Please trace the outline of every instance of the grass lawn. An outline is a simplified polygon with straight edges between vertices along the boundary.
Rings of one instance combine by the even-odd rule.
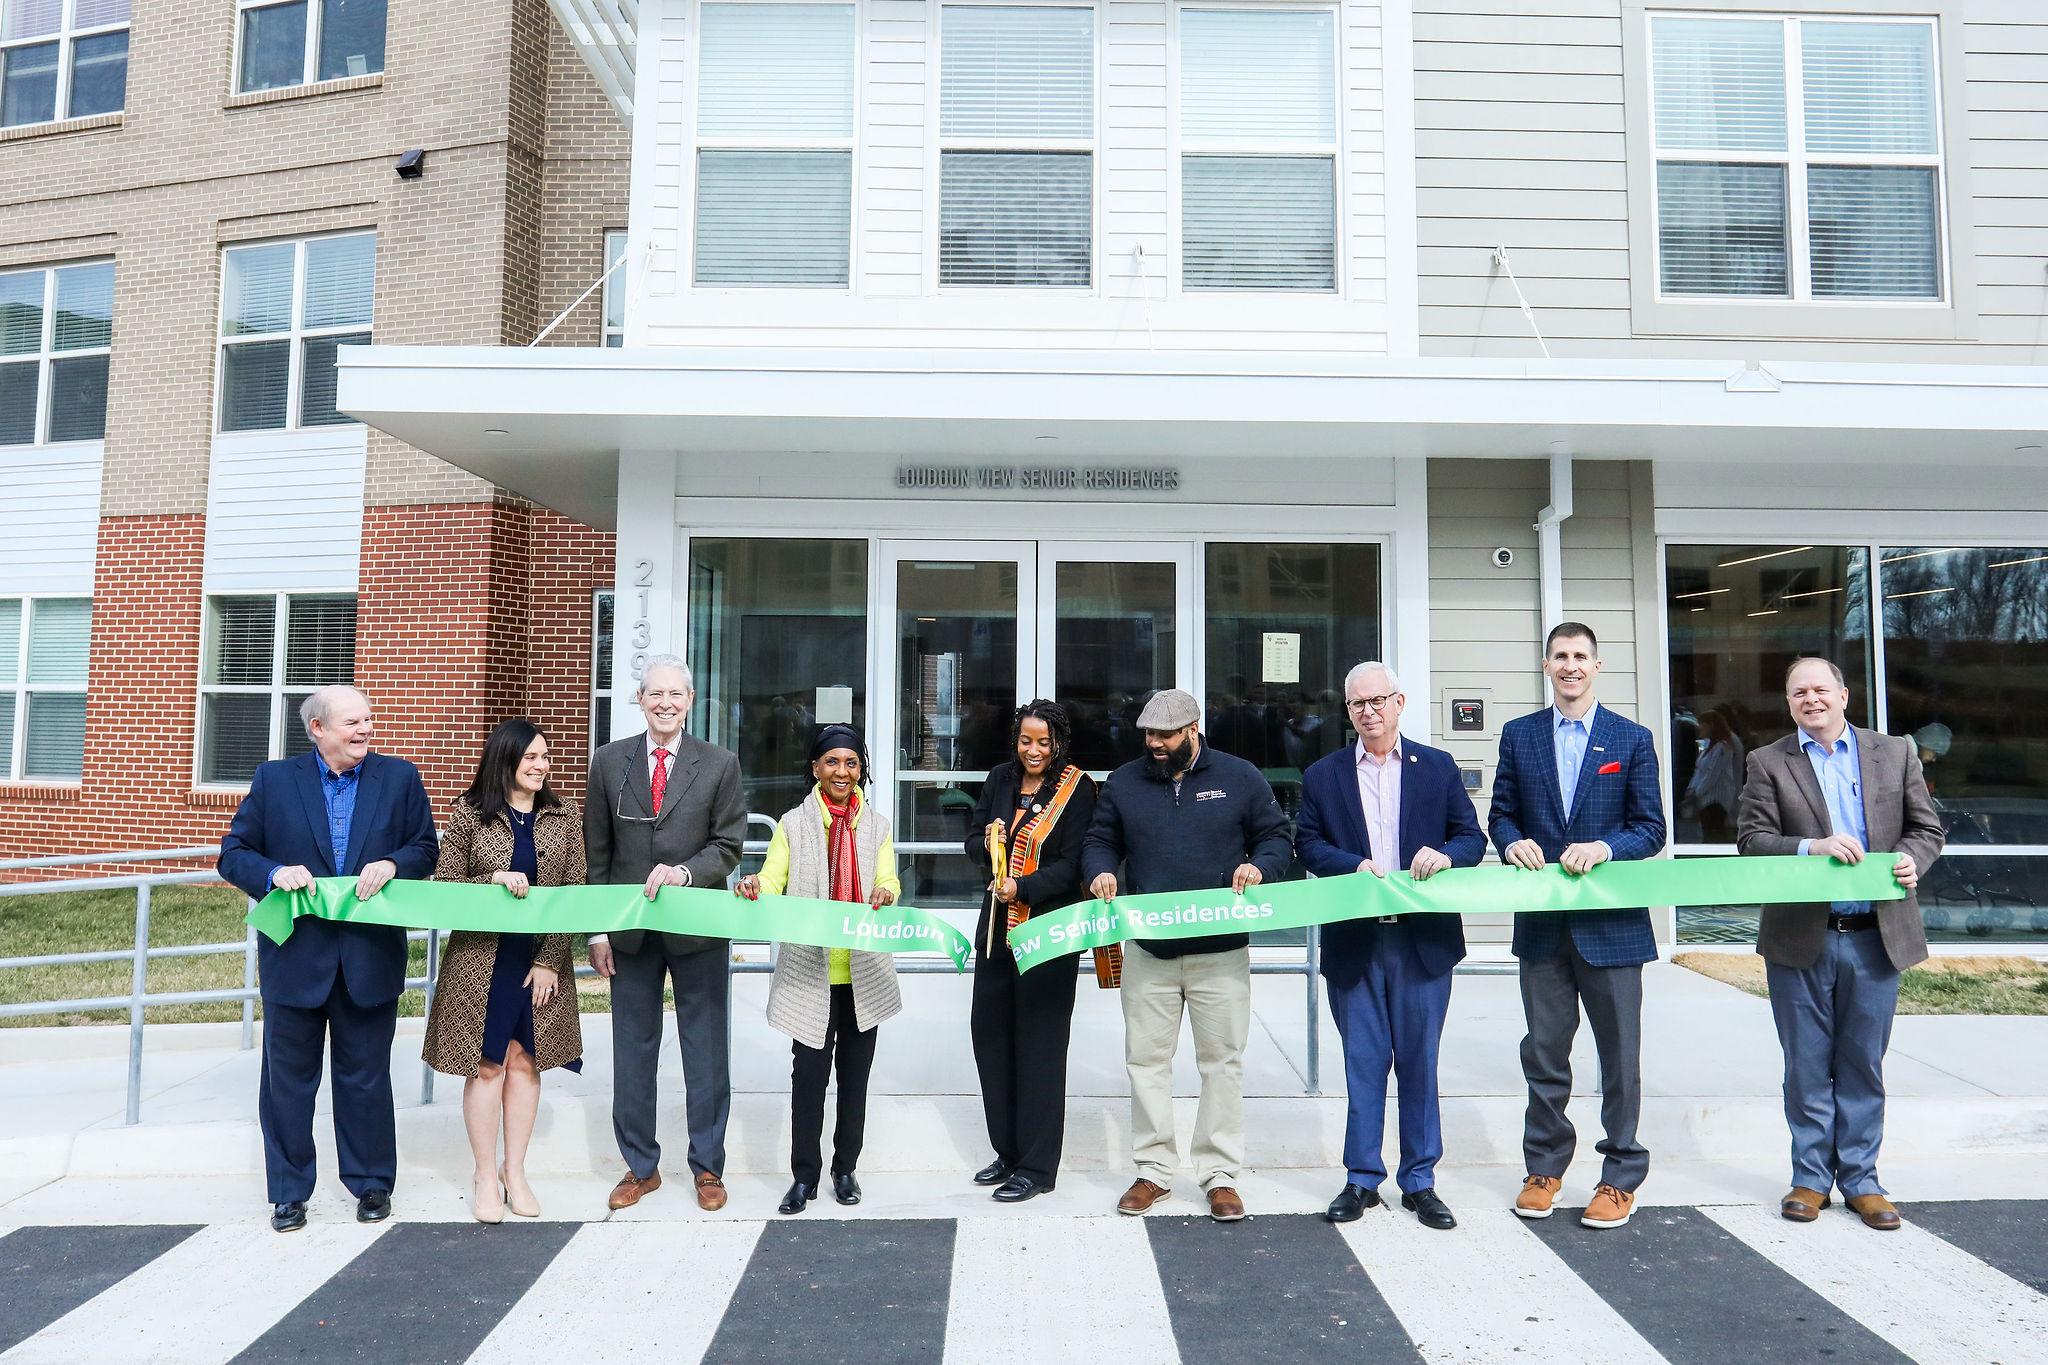
[[[71,892],[0,899],[0,958],[133,948],[135,893],[126,889],[102,892]],[[242,942],[246,899],[231,887],[156,887],[152,895],[151,944],[158,947]],[[127,994],[133,963],[124,961],[0,970],[0,1004]],[[241,987],[245,959],[239,953],[151,960],[146,989],[157,994]],[[149,1007],[149,1022],[240,1021],[241,1002],[207,1004]],[[126,1024],[127,1008],[0,1019],[0,1026],[31,1027],[64,1024]],[[587,978],[577,983],[582,1013],[609,1012],[609,983]],[[400,998],[400,1015],[416,1016],[424,1012],[424,994],[415,990]],[[418,941],[411,946],[409,975],[425,973],[426,944]]]
[[[1935,957],[1902,973],[1899,1014],[1966,1014],[2035,1015],[2048,1014],[2048,963],[2024,956]],[[1761,997],[1768,997],[1764,960],[1755,953],[1689,952],[1676,955],[1673,962]]]

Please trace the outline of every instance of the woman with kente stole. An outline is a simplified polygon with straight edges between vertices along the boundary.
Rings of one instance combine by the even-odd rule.
[[[1063,1143],[1067,1061],[1077,979],[1075,956],[1067,954],[1021,974],[1008,945],[1007,932],[1030,918],[1084,898],[1081,871],[1082,845],[1095,805],[1095,782],[1067,759],[1070,735],[1067,711],[1057,703],[1040,698],[1017,710],[1012,727],[1013,758],[990,772],[977,803],[964,849],[989,880],[977,932],[971,1032],[994,1161],[974,1175],[976,1184],[994,1185],[993,1199],[1017,1203],[1054,1189]]]
[[[821,1149],[825,1092],[836,1062],[838,1097],[832,1168],[834,1198],[845,1206],[859,1203],[863,1194],[854,1173],[864,1140],[867,1091],[879,1024],[902,1009],[893,954],[779,943],[767,1007],[767,1022],[793,1038],[791,1169],[794,1181],[778,1208],[783,1215],[801,1212],[817,1195],[823,1168]],[[868,806],[863,791],[869,768],[863,737],[849,725],[827,725],[814,738],[809,756],[816,786],[801,804],[781,817],[759,872],[736,882],[734,893],[752,901],[765,892],[883,907],[894,902],[900,891],[893,840],[886,816]]]

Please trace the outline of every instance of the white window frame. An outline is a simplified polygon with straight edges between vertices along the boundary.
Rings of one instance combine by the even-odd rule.
[[[627,271],[617,269],[627,250],[628,231],[624,229],[607,229],[604,234],[604,267],[607,272],[601,292],[600,330],[601,335],[600,346],[606,348],[624,347],[624,306]],[[618,309],[621,321],[616,325],[611,321],[615,302],[621,305]]]
[[[76,40],[131,30],[133,17],[119,22],[74,29],[76,0],[62,0],[60,26],[56,33],[0,41],[0,54],[16,49],[56,42],[59,46],[57,79],[52,119],[7,126],[11,128],[29,128],[67,121],[73,116],[67,113],[73,82]],[[0,0],[0,19],[4,19],[5,11],[22,0]],[[122,110],[105,113],[125,112],[125,92]],[[76,117],[97,117],[101,115],[82,115]]]
[[[927,178],[928,215],[926,237],[930,244],[928,292],[1007,295],[1019,293],[1083,296],[1100,294],[1104,286],[1103,109],[1106,90],[1107,27],[1105,7],[1099,0],[934,0],[926,68],[930,102],[928,117],[929,145],[936,147]],[[1090,159],[1090,211],[1089,283],[1085,285],[992,285],[943,283],[940,237],[943,214],[943,161],[948,151],[981,152],[1086,152]],[[943,134],[944,102],[943,75],[944,11],[949,8],[988,7],[1010,8],[1038,7],[1088,10],[1091,14],[1092,50],[1092,131],[1087,139],[958,137]]]
[[[372,321],[315,328],[304,327],[307,244],[313,241],[362,236],[376,240],[377,231],[361,229],[296,238],[227,243],[220,248],[220,279],[215,338],[215,406],[213,429],[216,434],[245,435],[257,431],[290,431],[308,429],[301,425],[305,339],[374,332],[374,297]],[[227,256],[233,251],[288,244],[294,247],[293,293],[290,329],[278,332],[226,335]],[[221,426],[224,416],[226,352],[231,346],[283,340],[288,342],[288,378],[284,425],[277,427],[247,428],[229,432]],[[360,423],[321,423],[322,430]]]
[[[201,643],[192,752],[192,778],[195,789],[240,790],[247,788],[247,782],[209,781],[204,778],[206,698],[215,695],[257,695],[269,697],[270,732],[265,761],[283,758],[285,737],[297,722],[296,713],[286,705],[286,696],[316,690],[308,687],[291,688],[284,685],[290,609],[293,598],[353,598],[361,610],[359,592],[287,591],[272,592],[207,592],[202,603]],[[210,629],[215,601],[228,598],[260,598],[268,596],[274,599],[273,635],[269,685],[206,683]]]
[[[68,684],[31,683],[28,678],[29,649],[35,608],[40,603],[51,601],[93,601],[89,594],[56,593],[39,595],[23,594],[0,597],[3,601],[18,601],[21,605],[16,658],[13,662],[12,681],[0,681],[0,693],[11,693],[14,703],[9,761],[0,774],[0,780],[71,785],[80,782],[80,778],[28,776],[24,773],[29,704],[32,694],[86,695],[89,686],[87,682]],[[90,666],[90,646],[88,642],[88,671]]]
[[[1648,210],[1652,251],[1650,283],[1657,301],[1685,305],[1945,309],[1954,307],[1952,265],[1955,249],[1949,211],[1950,173],[1945,152],[1947,133],[1944,59],[1939,16],[1876,13],[1772,12],[1655,9],[1645,13],[1644,43],[1651,177]],[[1657,141],[1653,26],[1658,19],[1776,21],[1784,25],[1786,148],[1783,152],[1754,149],[1711,150],[1663,148]],[[1811,153],[1806,149],[1801,26],[1802,22],[1916,24],[1928,29],[1935,82],[1933,95],[1934,153]],[[1786,166],[1788,294],[1676,294],[1663,291],[1660,210],[1655,168],[1664,162],[1779,164]],[[1923,298],[1892,296],[1815,296],[1812,291],[1807,170],[1815,163],[1825,166],[1934,168],[1936,189],[1933,226],[1937,235],[1937,295]]]
[[[109,258],[18,270],[0,270],[0,276],[41,273],[43,277],[42,325],[37,352],[0,356],[0,366],[34,362],[38,363],[36,415],[30,446],[51,445],[49,433],[52,407],[53,361],[112,355],[111,335],[109,345],[57,351],[54,347],[58,271],[76,267],[114,264]],[[95,444],[104,440],[104,417],[103,432],[99,438],[78,438],[61,443],[66,445]],[[18,443],[12,445],[0,444],[0,451],[24,448]]]
[[[236,95],[265,93],[269,91],[296,89],[322,83],[316,76],[321,32],[324,26],[327,0],[237,0],[234,28],[231,76],[231,90]],[[242,86],[242,57],[245,26],[244,16],[251,10],[270,8],[293,3],[305,3],[308,7],[304,53],[300,80],[292,84],[248,90]],[[379,75],[384,69],[380,67],[377,71],[365,71],[362,76]],[[329,80],[359,79],[354,74]],[[389,31],[389,4],[386,12],[387,42]]]
[[[588,747],[594,752],[599,716],[610,719],[613,700],[616,694],[616,674],[613,687],[601,688],[597,685],[599,668],[607,661],[600,634],[601,606],[607,599],[616,604],[616,589],[607,587],[595,590],[592,595],[590,620],[591,626],[591,656],[589,677],[591,702],[589,716],[591,742]],[[614,636],[617,628],[617,614],[614,608]],[[604,729],[609,736],[609,724]]]
[[[1198,295],[1267,294],[1282,296],[1344,296],[1347,288],[1347,206],[1343,180],[1345,104],[1345,17],[1340,3],[1294,3],[1274,5],[1255,0],[1187,0],[1174,6],[1168,68],[1171,152],[1169,207],[1172,226],[1172,278],[1176,292]],[[1333,15],[1333,80],[1332,141],[1326,144],[1267,143],[1256,140],[1209,140],[1188,136],[1181,125],[1184,115],[1180,94],[1182,66],[1182,13],[1199,9],[1277,12],[1325,12]],[[1202,155],[1298,157],[1326,156],[1331,162],[1333,281],[1331,289],[1187,288],[1185,267],[1184,170],[1187,157]]]
[[[689,290],[703,293],[748,293],[763,289],[785,289],[816,293],[853,294],[859,268],[858,246],[862,167],[860,140],[866,102],[866,0],[698,0],[691,8],[692,30],[688,46],[690,94],[684,174],[688,185],[689,211],[687,216],[688,254],[684,272]],[[853,10],[853,116],[850,133],[847,137],[765,137],[704,136],[700,133],[699,111],[702,74],[702,10],[706,4],[842,4]],[[849,159],[849,222],[847,248],[847,282],[840,284],[696,282],[699,205],[698,195],[700,152],[707,151],[750,150],[788,152],[845,152]]]

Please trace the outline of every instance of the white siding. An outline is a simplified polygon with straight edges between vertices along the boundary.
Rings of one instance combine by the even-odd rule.
[[[43,447],[11,447],[0,451],[0,596],[90,594],[93,586],[103,455],[103,446],[96,442]]]
[[[1169,6],[1165,3],[1111,3],[1100,8],[1106,26],[1100,149],[1101,233],[1100,266],[1106,291],[1113,298],[1142,299],[1148,286],[1155,301],[1164,299],[1170,271],[1170,231],[1178,210],[1169,208],[1169,196],[1179,177],[1170,173],[1171,148],[1168,49]],[[1142,244],[1143,279],[1135,249]]]
[[[1377,5],[1350,3],[1343,5],[1340,17],[1344,141],[1340,153],[1341,184],[1345,200],[1339,227],[1347,235],[1342,251],[1348,296],[1354,300],[1386,302],[1385,218],[1387,203],[1383,133],[1385,83],[1382,70],[1381,11]]]
[[[862,49],[864,110],[857,161],[856,282],[861,293],[881,297],[914,297],[922,291],[926,216],[928,36],[930,7],[921,0],[868,0]]]
[[[365,427],[341,426],[304,431],[215,436],[210,467],[203,581],[207,593],[356,590],[364,499]]]

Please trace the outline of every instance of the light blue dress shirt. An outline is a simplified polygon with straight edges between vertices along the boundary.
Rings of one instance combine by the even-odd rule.
[[[1803,739],[1801,746],[1812,766],[1826,804],[1833,834],[1847,834],[1868,851],[1869,847],[1860,776],[1860,759],[1852,728],[1847,727],[1830,748],[1809,737]],[[1833,902],[1835,914],[1865,914],[1871,907],[1870,901]],[[1801,840],[1799,851],[1801,855],[1809,854],[1813,839]]]
[[[1569,719],[1553,705],[1557,774],[1563,809],[1569,817],[1588,746],[1597,706],[1596,702],[1581,719]]]

